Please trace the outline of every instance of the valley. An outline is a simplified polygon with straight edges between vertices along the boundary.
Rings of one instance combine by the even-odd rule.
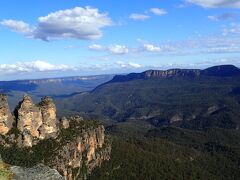
[[[58,169],[60,173],[69,179],[73,176],[85,179],[159,179],[235,179],[239,177],[240,151],[240,133],[239,129],[240,123],[240,95],[238,91],[240,84],[240,69],[234,66],[225,65],[208,68],[204,70],[178,69],[163,71],[151,70],[140,73],[133,73],[126,75],[117,75],[101,84],[97,83],[87,91],[76,93],[69,91],[69,95],[62,95],[63,90],[57,89],[62,94],[53,96],[57,111],[57,117],[68,117],[60,122],[67,127],[70,122],[70,130],[61,130],[59,142],[49,139],[42,141],[22,133],[23,142],[9,138],[4,144],[10,141],[16,142],[18,146],[33,144],[32,153],[28,154],[24,149],[11,148],[6,151],[5,147],[1,151],[4,162],[22,167],[32,167],[39,162],[43,162],[53,168]],[[59,161],[59,157],[66,157],[73,158],[71,163],[77,163],[76,158],[63,149],[69,149],[73,152],[79,151],[75,147],[75,137],[83,136],[90,139],[92,135],[88,138],[83,127],[101,129],[98,123],[105,125],[106,143],[111,143],[111,156],[109,145],[104,146],[105,150],[95,157],[93,163],[95,168],[91,168],[91,161],[87,161],[91,173],[82,173],[81,169],[76,175],[72,168],[64,169],[59,164],[65,163]],[[42,149],[51,149],[56,147],[58,153],[53,156]],[[18,105],[17,114],[25,112],[26,108],[21,109],[22,105]],[[56,82],[50,81],[47,87],[54,86]],[[101,134],[100,131],[90,130],[90,134],[94,133]],[[37,112],[38,105],[29,108]],[[26,96],[22,103],[29,101]],[[34,135],[34,127],[30,132]],[[67,146],[60,147],[67,142]],[[98,158],[103,159],[100,164]],[[89,153],[93,150],[86,149]],[[18,120],[20,122],[21,118],[17,116]],[[95,120],[95,122],[89,121],[89,119]],[[78,118],[83,118],[84,122]],[[45,132],[40,129],[40,133]],[[21,134],[23,130],[19,129]]]

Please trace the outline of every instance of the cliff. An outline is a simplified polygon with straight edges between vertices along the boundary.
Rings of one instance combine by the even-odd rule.
[[[6,95],[1,95],[0,104],[0,120],[1,124],[0,137],[0,150],[4,162],[13,165],[24,167],[32,167],[42,163],[60,172],[65,178],[70,180],[75,179],[86,179],[86,176],[95,168],[101,165],[103,161],[110,159],[111,147],[110,143],[106,138],[104,132],[105,131],[104,127],[95,121],[85,120],[81,117],[64,117],[58,120],[56,116],[56,107],[53,101],[50,97],[43,98],[40,103],[34,104],[29,96],[25,95],[23,99],[16,108],[13,115],[11,113],[8,106]]]
[[[91,173],[94,168],[100,166],[103,161],[110,159],[111,146],[105,139],[104,133],[105,129],[102,125],[94,124],[89,125],[84,124],[84,121],[79,117],[73,117],[69,119],[70,123],[69,125],[69,129],[62,130],[60,135],[63,139],[68,141],[65,143],[60,141],[60,144],[62,144],[61,148],[56,151],[58,155],[53,158],[50,163],[53,168],[57,169],[68,179],[73,179],[76,177],[80,177],[84,179],[87,173]],[[63,162],[67,162],[67,166],[62,166]],[[71,141],[67,140],[71,138]]]
[[[9,106],[7,100],[7,96],[2,94],[0,94],[0,134],[4,135],[8,133],[12,127],[13,121],[13,117],[9,109]]]
[[[58,130],[57,126],[56,109],[55,105],[50,97],[44,97],[40,103],[35,105],[32,101],[31,97],[25,95],[23,99],[16,108],[15,111],[15,117],[17,125],[17,129],[18,129],[22,137],[22,140],[18,140],[18,145],[21,146],[28,147],[32,147],[32,145],[37,143],[41,138],[41,140],[49,138],[56,138]]]
[[[232,65],[223,65],[219,66],[214,66],[203,70],[197,69],[179,69],[159,70],[148,70],[144,72],[140,73],[132,73],[125,75],[117,75],[110,81],[106,83],[105,84],[117,82],[124,82],[139,79],[146,79],[159,78],[163,78],[182,77],[195,78],[203,76],[207,76],[224,77],[239,76],[240,74],[240,69]]]

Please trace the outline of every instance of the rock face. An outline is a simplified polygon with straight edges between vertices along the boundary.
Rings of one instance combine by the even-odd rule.
[[[30,147],[34,144],[36,144],[38,139],[44,139],[52,137],[53,138],[57,136],[57,127],[56,108],[54,104],[52,99],[48,97],[43,98],[41,102],[37,105],[33,104],[31,97],[27,95],[25,95],[23,99],[15,110],[15,112],[17,123],[17,127],[18,129],[22,135],[22,142],[18,143],[21,144],[26,147]]]
[[[110,143],[106,140],[104,132],[105,130],[103,126],[94,121],[86,121],[81,117],[78,116],[66,118],[66,117],[61,118],[61,125],[56,116],[56,108],[53,100],[49,97],[43,98],[40,103],[34,104],[30,96],[25,95],[23,99],[16,108],[14,112],[14,116],[10,113],[6,96],[2,95],[0,97],[0,148],[6,152],[2,151],[3,159],[8,163],[12,165],[18,165],[11,168],[15,175],[12,179],[24,179],[28,180],[37,179],[64,179],[55,170],[59,171],[64,178],[68,180],[83,179],[97,167],[101,165],[103,161],[110,159],[111,149]],[[18,166],[29,166],[29,164],[37,166],[30,168],[22,168]],[[43,163],[51,168],[49,168],[43,165],[36,165],[36,163]],[[14,156],[9,153],[17,153],[22,152],[15,156]],[[16,123],[13,126],[14,118]]]
[[[64,117],[61,119],[62,127],[65,129],[69,128],[69,122],[67,118],[65,117]]]
[[[178,76],[185,77],[196,77],[200,76],[201,71],[197,69],[172,69],[164,71],[158,70],[151,70],[143,72],[144,77],[147,78],[151,78],[168,77],[174,77]]]
[[[223,65],[221,66],[215,66],[204,70],[196,69],[179,69],[159,70],[150,70],[140,73],[132,73],[125,75],[115,75],[113,79],[106,83],[105,84],[117,82],[122,82],[134,80],[138,79],[142,79],[161,78],[184,77],[195,78],[203,76],[209,76],[224,77],[239,76],[240,74],[240,69],[232,65]]]
[[[11,130],[13,122],[13,118],[11,113],[9,109],[9,106],[7,100],[7,96],[2,94],[0,94],[0,134],[4,135],[6,134]]]
[[[52,169],[48,167],[43,164],[39,164],[31,168],[25,168],[17,166],[14,166],[10,167],[10,169],[13,173],[14,174],[12,178],[10,179],[15,180],[52,180],[64,180],[65,178],[59,174],[57,170],[53,169]]]
[[[62,174],[68,179],[83,179],[87,174],[92,172],[93,169],[101,165],[103,161],[110,159],[111,147],[105,143],[104,127],[101,125],[94,128],[90,127],[86,129],[80,130],[79,128],[79,135],[75,137],[72,141],[65,144],[57,154],[52,162],[51,167],[58,170]],[[85,173],[82,172],[85,171]]]
[[[55,138],[57,135],[58,130],[57,125],[58,121],[56,115],[56,107],[53,101],[50,97],[46,97],[42,99],[42,100],[39,104],[39,106],[41,110],[42,116],[42,125],[40,128],[40,139],[43,139],[51,137]]]
[[[170,120],[170,123],[179,122],[179,121],[183,121],[183,118],[178,114],[174,115]]]
[[[23,142],[23,146],[26,146],[31,147],[33,142],[32,141],[33,138],[39,138],[39,131],[38,131],[42,124],[42,114],[40,108],[33,104],[31,97],[25,95],[23,99],[19,104],[15,111],[17,122],[17,127],[20,132],[22,135]]]

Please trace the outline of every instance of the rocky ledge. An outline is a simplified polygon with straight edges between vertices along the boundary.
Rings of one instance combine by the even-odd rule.
[[[16,166],[14,166],[10,167],[11,172],[13,173],[12,180],[49,180],[64,180],[65,178],[59,174],[57,170],[53,169],[52,169],[48,167],[43,164],[39,164],[33,167],[29,168],[22,167]]]
[[[42,163],[43,164],[57,170],[61,175],[70,180],[75,179],[86,179],[87,175],[92,172],[93,169],[101,165],[103,161],[110,159],[111,147],[111,143],[104,135],[105,128],[96,121],[86,120],[79,116],[57,119],[56,114],[56,108],[53,100],[49,97],[43,98],[41,102],[35,105],[29,96],[25,95],[23,99],[16,108],[13,114],[12,114],[9,109],[6,95],[0,95],[0,152],[5,163],[16,166],[21,166],[17,169],[24,170],[29,170],[25,168],[39,167],[37,165]]]

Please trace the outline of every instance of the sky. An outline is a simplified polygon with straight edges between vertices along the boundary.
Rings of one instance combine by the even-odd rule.
[[[0,80],[28,79],[82,75],[113,74],[139,72],[149,69],[202,68],[223,64],[231,64],[240,67],[240,0],[130,0],[123,0],[119,1],[107,0],[43,0],[39,1],[33,0],[9,0],[0,2]]]

